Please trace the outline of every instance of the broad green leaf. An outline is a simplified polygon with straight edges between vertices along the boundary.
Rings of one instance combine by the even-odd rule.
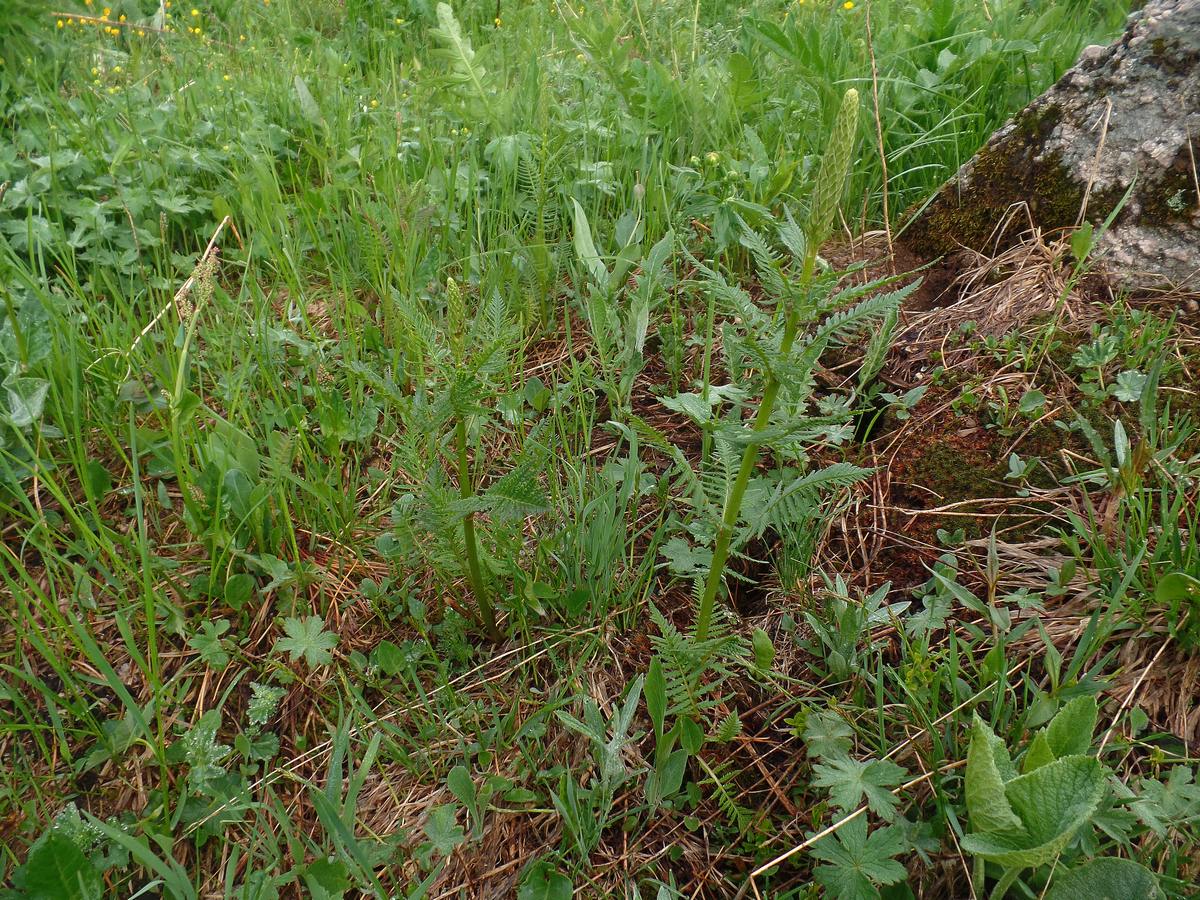
[[[312,900],[340,900],[352,886],[345,863],[322,858],[306,864],[303,871],[304,882],[310,893]]]
[[[545,860],[538,860],[526,873],[518,889],[517,900],[570,900],[573,894],[573,887],[571,881]]]
[[[802,737],[805,743],[807,756],[828,760],[847,756],[852,746],[853,730],[842,717],[831,711],[816,709],[810,709],[805,716]]]
[[[651,661],[646,677],[644,688],[644,694],[648,712],[650,716],[656,737],[662,737],[667,705],[666,683],[660,658],[656,655]]]
[[[4,383],[7,405],[7,413],[6,417],[11,425],[16,428],[28,427],[41,418],[50,385],[49,381],[41,378],[25,377],[9,377]]]
[[[767,632],[760,628],[754,628],[751,641],[755,668],[765,671],[770,669],[775,657],[775,648]]]
[[[1044,730],[1038,732],[1031,743],[1022,762],[1022,773],[1029,773],[1042,766],[1052,762],[1057,758],[1048,741]]]
[[[1094,815],[1104,794],[1105,776],[1101,765],[1095,757],[1073,756],[1057,760],[1012,780],[1005,787],[1006,798],[1021,822],[1022,830],[1006,832],[993,831],[969,834],[962,841],[963,849],[1006,867],[1024,868],[1045,864],[1060,853],[1084,824]]]
[[[1164,576],[1158,581],[1155,591],[1155,598],[1160,603],[1169,604],[1189,599],[1200,600],[1200,580],[1180,572],[1174,572]]]
[[[1008,761],[1007,751],[982,718],[975,713],[965,775],[966,801],[972,828],[980,832],[1016,832],[1021,830],[1022,824],[1012,809],[1005,794],[1003,770],[1011,767],[1011,761],[1007,767],[1000,765],[998,755],[1003,754],[1003,760]]]
[[[1052,880],[1049,891],[1045,894],[1045,900],[1135,900],[1152,900],[1162,896],[1154,874],[1144,866],[1132,860],[1113,857],[1104,857],[1093,859],[1079,867],[1059,875]]]
[[[608,272],[595,247],[587,217],[582,207],[577,200],[572,199],[574,214],[574,244],[577,255],[587,270],[592,279],[600,286],[607,284]]]
[[[467,768],[462,765],[457,765],[448,773],[446,781],[448,788],[467,810],[474,810],[476,806],[477,794],[475,785]]]
[[[1050,748],[1056,757],[1086,754],[1090,749],[1097,718],[1098,708],[1095,697],[1089,695],[1075,698],[1068,702],[1058,713],[1046,728],[1046,737]]]
[[[48,835],[34,847],[22,869],[26,896],[31,900],[100,900],[104,895],[103,882],[98,871],[69,837],[51,830]]]
[[[294,79],[293,84],[299,103],[301,112],[305,119],[311,124],[318,127],[322,126],[323,122],[321,111],[317,103],[303,78],[297,74]]]

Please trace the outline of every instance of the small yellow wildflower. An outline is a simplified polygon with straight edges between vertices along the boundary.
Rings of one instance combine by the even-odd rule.
[[[114,87],[110,87],[107,89],[107,93],[111,95],[116,93],[118,88]]]
[[[378,108],[380,102],[376,99],[372,99],[369,104],[372,109]]]
[[[117,74],[121,73],[123,68],[119,65],[117,65],[113,67],[112,71]]]
[[[89,7],[93,5],[93,0],[84,0],[85,5]]]
[[[65,24],[63,20],[62,19],[58,19],[56,23],[57,27],[57,28],[61,29],[64,28]]]
[[[118,18],[118,22],[122,23],[126,22],[126,16],[125,14],[121,14]]]
[[[99,75],[99,69],[96,67],[92,67],[90,71],[93,76],[95,76]]]
[[[146,34],[144,30],[138,29],[137,32],[137,36],[140,37],[145,37],[145,33]]]
[[[842,4],[842,8],[847,11],[851,10],[855,7],[855,3],[851,0],[844,0],[846,1]]]
[[[496,28],[501,28],[502,24],[501,19],[500,17],[496,17],[494,20],[494,24]]]
[[[111,8],[108,7],[104,7],[102,12],[104,17],[108,17],[111,13]]]
[[[231,76],[227,74],[223,74],[223,80],[227,82],[231,80]]]
[[[192,8],[191,11],[191,16],[195,18],[200,16],[200,12],[197,8]]]
[[[459,133],[457,128],[452,128],[450,131],[450,135],[453,137],[457,137]]]
[[[72,27],[76,24],[73,18],[68,18],[66,22],[66,23],[68,27]]]

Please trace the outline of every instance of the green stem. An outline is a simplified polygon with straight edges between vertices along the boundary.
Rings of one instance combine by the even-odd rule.
[[[737,476],[724,508],[722,519],[716,538],[711,565],[698,611],[696,625],[696,642],[706,640],[710,628],[716,596],[720,588],[733,534],[740,512],[742,501],[757,462],[759,447],[758,442],[751,442],[744,450]],[[762,432],[767,426],[781,386],[775,375],[771,374],[767,380],[759,406],[751,427],[753,433]],[[780,347],[780,356],[785,357],[789,354],[798,331],[799,317],[793,308],[788,314]],[[805,257],[800,283],[800,296],[806,296],[815,263],[815,250],[811,250]]]
[[[1011,886],[1016,880],[1021,871],[1020,866],[1006,869],[990,895],[990,900],[1002,900]]]
[[[472,512],[468,511],[462,516],[462,522],[469,583],[475,596],[484,629],[490,640],[497,641],[501,638],[497,627],[494,610],[485,589],[480,567],[476,537]],[[458,468],[459,494],[461,499],[468,499],[474,496],[468,457],[467,437],[465,418],[456,416],[455,434]]]

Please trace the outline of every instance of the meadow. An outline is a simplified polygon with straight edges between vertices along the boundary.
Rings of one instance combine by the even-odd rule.
[[[1088,234],[1038,237],[1039,314],[984,326],[986,289],[949,318],[929,301],[928,268],[903,254],[903,222],[1010,116],[1069,69],[1084,47],[1119,35],[1129,4],[1110,0],[554,0],[443,4],[423,0],[7,0],[0,52],[0,900],[68,898],[817,898],[1193,896],[1199,875],[1200,544],[1196,541],[1198,333],[1173,306],[1106,293],[1088,265]],[[978,259],[975,285],[995,283],[1005,264]]]

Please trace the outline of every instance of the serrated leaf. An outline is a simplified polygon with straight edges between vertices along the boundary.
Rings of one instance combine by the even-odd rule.
[[[549,507],[548,501],[530,467],[518,466],[492,484],[484,494],[493,513],[504,516],[515,517],[523,517],[545,512]]]
[[[425,823],[424,832],[437,853],[442,856],[447,856],[464,841],[465,835],[463,828],[457,824],[456,818],[457,812],[456,807],[452,804],[443,804],[432,809]]]
[[[902,783],[906,774],[903,768],[889,760],[857,761],[846,756],[814,766],[813,785],[828,788],[831,802],[840,809],[848,812],[857,808],[864,799],[871,810],[886,820],[894,820],[898,801],[889,789]]]
[[[324,627],[324,622],[319,616],[310,616],[303,619],[290,617],[284,620],[284,630],[287,636],[276,640],[275,651],[289,653],[293,662],[302,660],[311,667],[327,665],[333,661],[332,650],[338,643],[337,635],[327,632]]]
[[[802,737],[806,745],[807,756],[830,760],[846,756],[852,745],[853,730],[841,717],[831,711],[819,710],[810,710],[805,717]]]
[[[879,894],[877,886],[897,883],[905,877],[906,868],[893,858],[905,850],[904,834],[899,827],[890,825],[880,828],[869,834],[866,816],[860,815],[843,825],[839,830],[815,843],[810,850],[811,856],[828,864],[817,867],[813,874],[816,880],[827,888],[827,896],[841,900],[878,900]]]

